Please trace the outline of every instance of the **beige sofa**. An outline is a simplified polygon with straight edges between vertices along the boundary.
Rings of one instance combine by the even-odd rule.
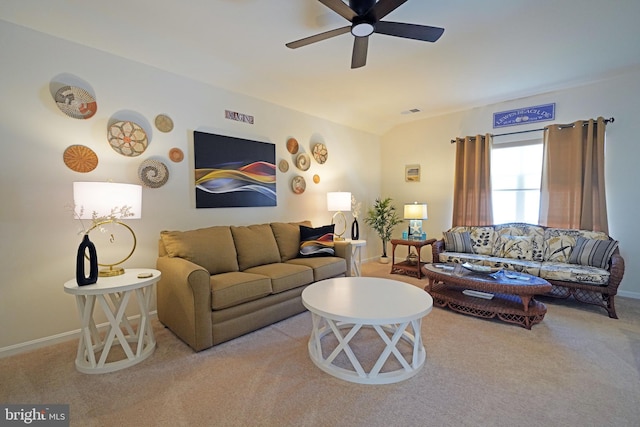
[[[301,298],[302,289],[313,282],[333,277],[350,275],[351,257],[350,242],[334,241],[335,256],[299,257],[300,239],[300,225],[311,227],[310,222],[261,224],[246,226],[219,226],[187,231],[163,231],[160,236],[157,269],[163,273],[157,287],[157,313],[161,322],[196,351],[202,350],[305,311]]]
[[[469,263],[493,267],[499,267],[527,273],[544,278],[553,286],[552,291],[546,295],[561,298],[573,296],[576,300],[605,308],[611,318],[617,318],[614,302],[614,298],[624,274],[624,261],[617,247],[617,242],[604,233],[585,230],[553,228],[521,223],[509,223],[499,225],[476,227],[455,227],[444,233],[444,238],[432,245],[433,262]]]

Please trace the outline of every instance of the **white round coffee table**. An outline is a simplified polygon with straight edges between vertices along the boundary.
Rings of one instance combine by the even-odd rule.
[[[371,384],[385,384],[397,382],[410,378],[422,368],[426,359],[426,353],[421,337],[421,319],[431,311],[433,303],[431,296],[422,289],[406,283],[387,279],[368,277],[344,277],[319,281],[307,287],[302,293],[302,302],[312,315],[312,329],[308,346],[310,357],[314,364],[324,371],[338,378],[356,383]],[[384,348],[368,371],[364,369],[361,362],[350,345],[358,335],[361,328],[373,328],[384,343]],[[336,358],[342,351],[345,355],[353,368],[335,365]],[[384,371],[383,367],[392,354],[399,365],[398,369]],[[404,356],[398,346],[401,340],[409,344],[409,350]],[[336,341],[335,348],[322,348],[329,346],[322,341]],[[336,340],[322,338],[331,333]]]

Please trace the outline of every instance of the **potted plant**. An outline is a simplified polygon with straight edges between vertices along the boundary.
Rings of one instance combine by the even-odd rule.
[[[387,251],[387,243],[390,241],[392,232],[394,227],[401,222],[401,220],[397,213],[395,208],[391,203],[392,199],[388,197],[382,200],[380,198],[376,199],[374,206],[367,211],[367,215],[364,219],[365,223],[371,227],[378,235],[381,238],[383,246],[383,253],[380,261],[384,263],[388,263]]]

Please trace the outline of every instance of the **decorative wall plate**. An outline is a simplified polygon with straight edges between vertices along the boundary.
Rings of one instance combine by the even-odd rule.
[[[182,150],[176,147],[170,149],[169,153],[169,157],[172,161],[177,163],[181,162],[184,158],[184,155]]]
[[[316,174],[313,177],[313,182],[317,184],[320,182],[320,176]]]
[[[174,125],[172,119],[168,116],[164,114],[160,114],[156,116],[155,120],[155,124],[158,130],[165,133],[169,132],[173,129]]]
[[[64,86],[57,91],[54,97],[57,106],[64,114],[77,119],[87,119],[92,117],[97,111],[97,103],[93,96],[83,89],[71,86]]]
[[[327,147],[324,145],[326,144],[318,143],[313,146],[313,147],[312,151],[314,159],[320,164],[324,164],[326,161],[328,157],[328,152]]]
[[[138,176],[144,186],[151,188],[158,188],[164,185],[168,181],[169,173],[167,166],[163,163],[159,161],[150,159],[142,162],[138,170]]]
[[[299,146],[298,141],[294,138],[289,138],[287,141],[286,145],[288,152],[292,154],[296,154],[298,152]]]
[[[289,163],[285,159],[281,159],[278,165],[279,170],[284,173],[288,171],[289,167]]]
[[[120,154],[130,157],[134,157],[138,156],[144,152],[148,145],[148,141],[146,133],[138,124],[128,121],[119,121],[110,126],[108,130],[108,139],[109,143],[114,150]]]
[[[308,154],[305,153],[301,153],[297,155],[296,160],[296,165],[300,170],[305,171],[309,169],[310,165],[310,158]]]
[[[306,182],[304,178],[304,177],[298,175],[294,177],[291,184],[293,192],[296,194],[301,194],[305,191],[306,187]]]
[[[95,152],[89,148],[83,145],[71,145],[63,152],[63,160],[66,166],[74,171],[84,173],[94,170],[98,164],[98,158]]]

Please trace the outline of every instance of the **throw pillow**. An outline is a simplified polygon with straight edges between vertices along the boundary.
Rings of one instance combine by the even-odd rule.
[[[472,246],[469,232],[444,232],[443,235],[445,243],[445,247],[447,251],[453,252],[464,253],[473,253],[473,249]]]
[[[568,261],[569,263],[596,267],[606,269],[609,263],[611,257],[618,245],[618,241],[610,239],[606,240],[597,240],[578,237],[576,244],[571,253]]]
[[[533,236],[513,236],[505,235],[500,237],[498,244],[499,246],[499,256],[503,258],[507,258],[525,260],[533,260]]]
[[[334,245],[333,241],[335,224],[315,228],[307,227],[300,224],[300,248],[299,253],[300,257],[335,256]]]

